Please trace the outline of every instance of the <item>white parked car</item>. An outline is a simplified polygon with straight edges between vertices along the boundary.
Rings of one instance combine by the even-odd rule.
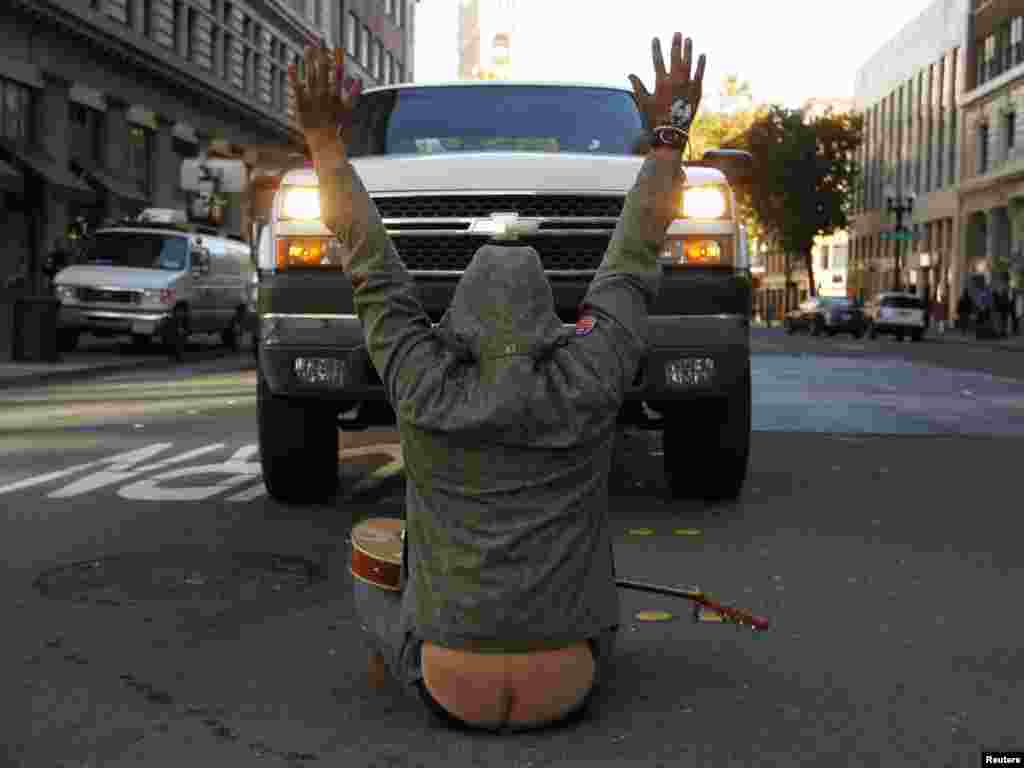
[[[890,334],[901,340],[908,335],[915,341],[921,341],[927,326],[926,307],[923,299],[914,293],[900,292],[882,292],[864,308],[869,336],[874,340],[880,334]]]

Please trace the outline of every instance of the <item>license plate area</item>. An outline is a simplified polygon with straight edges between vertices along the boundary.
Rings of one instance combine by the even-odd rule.
[[[297,382],[304,385],[323,387],[330,389],[341,389],[345,387],[348,379],[345,361],[339,358],[323,357],[297,357],[293,363],[293,374]]]

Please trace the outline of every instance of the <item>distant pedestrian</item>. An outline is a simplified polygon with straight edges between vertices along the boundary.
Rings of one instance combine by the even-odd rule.
[[[994,292],[994,305],[997,325],[996,330],[998,335],[1005,338],[1008,334],[1008,324],[1010,304],[1006,288],[1002,286]]]
[[[957,304],[957,326],[960,331],[965,334],[968,332],[971,317],[974,311],[973,301],[967,289],[965,288]]]
[[[1024,314],[1024,292],[1019,289],[1015,289],[1013,293],[1013,298],[1011,302],[1011,312],[1012,332],[1014,336],[1019,335],[1020,331],[1019,327],[1022,314]]]

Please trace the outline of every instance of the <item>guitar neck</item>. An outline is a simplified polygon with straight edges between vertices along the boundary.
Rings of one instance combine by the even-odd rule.
[[[634,581],[625,579],[616,579],[616,585],[623,588],[685,598],[714,611],[720,614],[731,622],[746,625],[758,630],[764,630],[768,628],[770,623],[767,618],[755,615],[743,610],[723,605],[712,599],[702,592],[695,588],[683,589]]]

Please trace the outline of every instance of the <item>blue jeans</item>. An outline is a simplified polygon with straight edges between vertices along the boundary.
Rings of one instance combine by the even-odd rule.
[[[610,628],[597,637],[588,639],[596,666],[594,685],[573,710],[557,720],[525,724],[506,725],[470,724],[454,716],[433,698],[423,681],[421,666],[421,650],[423,641],[411,633],[401,633],[399,619],[401,593],[376,587],[357,579],[353,579],[355,609],[361,625],[368,648],[382,656],[390,673],[406,693],[421,703],[444,724],[461,729],[500,731],[525,731],[578,720],[582,716],[598,688],[608,677],[613,657],[618,626]]]

